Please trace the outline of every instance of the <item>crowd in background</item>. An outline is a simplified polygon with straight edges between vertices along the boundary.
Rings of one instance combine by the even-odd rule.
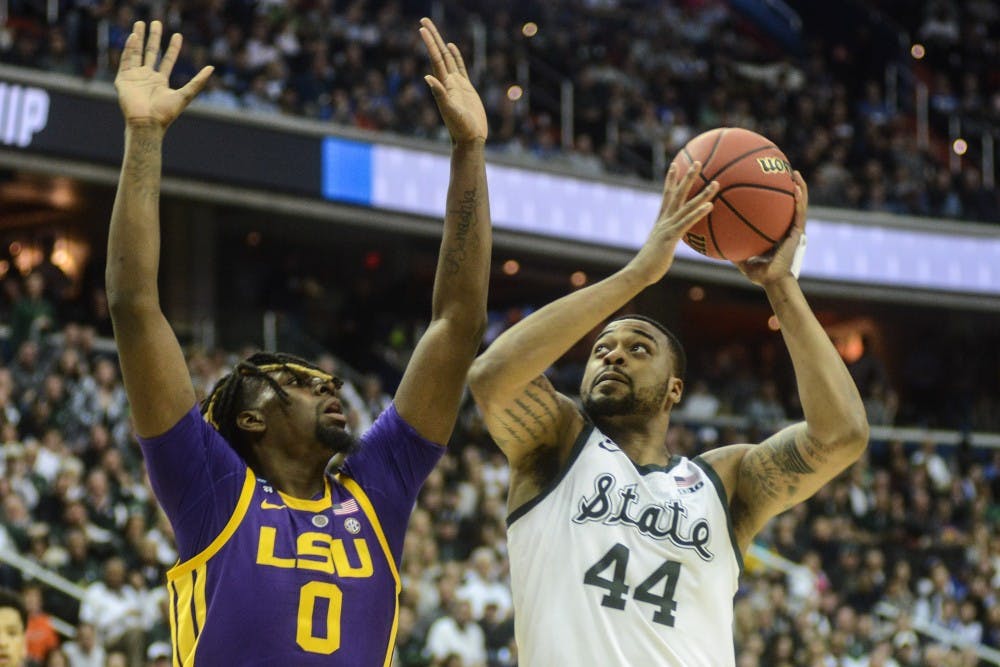
[[[852,27],[849,42],[830,36],[823,17],[805,24],[797,48],[782,43],[721,0],[605,0],[586,2],[511,3],[498,1],[444,3],[443,31],[464,47],[490,118],[490,147],[497,153],[590,174],[619,174],[653,178],[654,155],[671,156],[698,132],[720,126],[750,127],[773,140],[808,178],[814,204],[980,221],[1000,221],[999,190],[984,185],[978,133],[969,137],[969,151],[957,171],[949,167],[949,117],[971,119],[961,127],[996,129],[1000,117],[999,11],[990,0],[927,0],[917,12],[892,2],[876,3],[895,25],[925,46],[927,56],[916,62],[908,47],[876,34],[864,22]],[[208,63],[217,69],[197,104],[262,113],[299,115],[366,129],[447,140],[423,76],[427,70],[415,28],[418,16],[432,12],[435,3],[392,0],[61,0],[57,21],[49,25],[42,0],[9,0],[10,16],[0,35],[0,61],[111,82],[133,20],[158,18],[186,37],[186,47],[172,74],[178,86]],[[916,80],[926,81],[932,132],[926,146],[918,142],[913,101]],[[572,133],[564,142],[560,84],[573,82]],[[472,35],[477,15],[483,22],[479,39]]]
[[[793,56],[748,25],[725,2],[562,1],[541,3],[476,3],[488,21],[478,84],[490,117],[492,151],[583,173],[650,176],[655,150],[670,155],[701,130],[722,125],[751,127],[775,140],[807,175],[813,203],[984,221],[998,220],[997,191],[987,189],[973,160],[953,174],[939,143],[918,147],[910,109],[892,102],[880,70],[858,78],[865,59],[818,35],[808,36],[813,47]],[[10,325],[0,364],[0,547],[13,550],[85,589],[82,602],[0,565],[0,584],[22,591],[30,610],[29,648],[36,665],[77,667],[158,665],[171,659],[163,573],[177,560],[171,529],[152,496],[130,422],[104,302],[68,310],[58,295],[66,276],[45,264],[24,280],[3,279],[2,320]],[[875,440],[864,458],[810,500],[770,522],[757,544],[800,566],[785,573],[750,557],[734,604],[739,666],[896,667],[978,665],[971,645],[1000,646],[1000,450]],[[40,0],[8,0],[8,23],[0,28],[0,61],[110,81],[133,19],[159,17],[188,40],[173,81],[179,85],[206,63],[217,67],[200,105],[299,115],[351,126],[445,141],[438,113],[421,79],[426,69],[413,27],[431,3],[253,0],[61,0],[52,25]],[[401,574],[404,582],[395,663],[401,667],[508,667],[516,664],[504,523],[508,470],[471,401],[464,408],[446,457],[427,481],[411,520]],[[715,446],[757,440],[800,412],[789,368],[777,347],[735,343],[694,357],[686,395],[667,438],[670,450],[689,457]],[[873,3],[928,46],[919,74],[931,83],[930,105],[938,120],[956,111],[995,124],[1000,110],[997,53],[998,13],[995,3],[931,1],[905,15],[889,0]],[[961,418],[935,417],[939,423],[999,431],[995,399],[973,383],[962,393],[939,389],[968,370],[973,348],[956,349],[952,366],[942,344],[910,357],[901,375],[891,379],[872,350],[849,363],[873,425],[913,424],[952,404],[966,411]],[[356,336],[378,344],[346,365],[328,353],[309,352],[314,361],[350,379],[344,389],[353,431],[360,433],[387,404],[412,328],[398,322],[385,342],[362,326]],[[190,349],[187,363],[201,396],[244,352]],[[563,149],[557,101],[559,79],[571,78],[575,91],[573,150]],[[443,29],[464,47],[473,43],[470,14],[448,3]],[[581,371],[578,357],[551,370],[556,388],[574,395]],[[958,635],[959,647],[946,646],[915,630],[928,622]],[[526,63],[532,78],[520,100],[511,99],[510,86],[520,83],[519,63]],[[76,627],[72,640],[55,633],[52,615]],[[500,314],[491,325],[490,340],[513,321]],[[530,18],[539,30],[529,38],[521,27]],[[98,27],[108,25],[106,50]]]
[[[797,566],[786,573],[750,556],[735,603],[737,653],[740,667],[837,667],[977,666],[973,645],[1000,646],[1000,450],[875,440],[864,458],[810,500],[772,521],[756,543]],[[171,528],[152,496],[133,431],[113,347],[91,324],[55,324],[43,281],[36,273],[23,297],[11,305],[13,322],[11,344],[0,372],[0,549],[14,550],[84,589],[82,602],[39,583],[12,567],[0,565],[0,585],[22,590],[32,612],[28,635],[32,658],[41,666],[144,665],[170,659],[164,573],[177,559]],[[426,482],[409,526],[401,572],[403,588],[395,662],[401,667],[508,667],[516,664],[504,521],[508,468],[471,400],[463,409],[446,457]],[[710,365],[693,364],[687,391],[667,438],[670,451],[688,456],[725,444],[756,441],[797,413],[759,363],[740,362],[739,346],[722,349]],[[388,404],[393,377],[350,366],[325,352],[313,361],[349,379],[343,390],[351,429],[360,434]],[[198,396],[202,396],[243,352],[190,349],[187,360]],[[574,395],[581,368],[571,360],[550,372],[556,387]],[[960,646],[948,647],[915,630],[928,622],[956,634]],[[869,391],[868,409],[874,423],[893,423],[893,401],[874,402]],[[870,361],[851,365],[862,385],[882,377]],[[77,629],[73,640],[57,636],[49,616],[65,619]],[[490,341],[511,321],[497,320],[487,336]],[[744,417],[734,424],[719,424],[718,416]]]

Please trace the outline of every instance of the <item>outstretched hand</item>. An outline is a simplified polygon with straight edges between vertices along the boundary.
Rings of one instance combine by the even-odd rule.
[[[449,133],[454,143],[474,140],[485,141],[488,133],[486,113],[481,100],[471,82],[462,56],[455,44],[445,43],[433,22],[427,18],[422,18],[419,32],[431,59],[433,74],[424,77],[430,87]]]
[[[213,71],[212,66],[206,66],[182,88],[174,90],[169,87],[169,77],[176,61],[182,44],[182,37],[178,32],[173,35],[158,68],[155,67],[160,48],[162,33],[162,23],[154,20],[149,26],[149,36],[143,49],[146,25],[143,21],[137,21],[125,43],[115,83],[121,108],[127,125],[156,125],[163,129],[169,126],[204,87]]]
[[[713,181],[694,197],[688,200],[692,185],[699,176],[703,165],[696,161],[682,178],[677,177],[677,165],[671,165],[665,180],[661,208],[649,236],[643,246],[629,265],[638,271],[648,284],[653,284],[664,276],[672,264],[678,243],[692,226],[711,212],[714,205],[712,200],[719,190],[718,182]]]
[[[750,258],[735,264],[754,284],[763,286],[793,274],[791,269],[801,238],[804,233],[808,206],[808,187],[798,170],[793,172],[792,180],[795,186],[795,212],[792,224],[786,236],[775,248],[764,255]]]

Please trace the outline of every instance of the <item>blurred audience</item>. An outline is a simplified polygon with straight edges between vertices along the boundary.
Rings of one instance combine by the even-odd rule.
[[[999,50],[1000,14],[990,2],[923,1],[923,11],[902,10],[900,3],[880,2],[882,12],[860,13],[851,32],[856,48],[827,34],[825,21],[805,21],[793,45],[723,0],[574,3],[567,0],[527,4],[465,2],[447,3],[443,28],[464,46],[491,122],[490,146],[495,152],[572,169],[586,175],[611,174],[660,179],[653,171],[697,133],[719,126],[746,127],[773,139],[812,184],[814,204],[980,221],[1000,221],[997,189],[984,186],[978,136],[995,132],[1000,121]],[[65,0],[51,25],[41,4],[15,1],[0,35],[0,62],[111,81],[132,20],[157,18],[184,35],[186,47],[173,72],[173,84],[182,85],[206,63],[217,68],[208,89],[195,104],[262,114],[292,114],[373,130],[446,141],[423,77],[425,68],[414,26],[430,4],[382,0],[319,1],[290,3],[174,0],[164,3]],[[915,61],[906,48],[872,43],[875,30],[890,20],[896,32],[926,41],[927,58]],[[928,85],[931,135],[925,146],[917,143],[914,84],[918,80]],[[959,172],[950,168],[950,117],[958,118],[969,144]],[[573,84],[572,126],[563,127],[561,85]],[[816,11],[806,2],[798,10]]]

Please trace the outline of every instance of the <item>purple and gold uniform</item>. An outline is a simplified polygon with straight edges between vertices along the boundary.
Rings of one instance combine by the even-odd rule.
[[[165,434],[141,442],[154,492],[174,528],[181,559],[167,574],[175,667],[198,666],[388,666],[395,640],[400,584],[398,570],[406,527],[421,485],[445,449],[421,437],[390,406],[361,438],[361,449],[348,458],[340,473],[327,477],[323,494],[304,500],[286,496],[258,477],[195,408]]]

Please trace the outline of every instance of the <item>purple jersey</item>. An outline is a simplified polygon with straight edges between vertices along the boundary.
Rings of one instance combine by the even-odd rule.
[[[445,449],[420,437],[390,406],[361,439],[361,449],[347,460],[342,472],[327,478],[323,494],[308,500],[287,497],[255,474],[194,408],[163,436],[141,441],[152,486],[174,529],[182,560],[167,573],[174,667],[235,665],[388,667],[395,639],[400,585],[398,569],[406,527],[420,486]]]

